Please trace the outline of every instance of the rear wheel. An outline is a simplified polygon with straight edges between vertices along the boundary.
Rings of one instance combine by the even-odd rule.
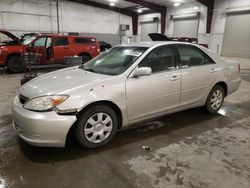
[[[104,105],[97,105],[91,107],[85,111],[79,119],[78,124],[75,130],[75,134],[78,141],[82,146],[89,148],[95,148],[103,146],[110,142],[115,135],[118,125],[118,121],[117,116],[115,112],[111,107]]]
[[[222,86],[218,85],[217,85],[215,86],[214,86],[212,90],[211,90],[207,99],[205,107],[208,112],[214,114],[212,113],[217,113],[219,109],[220,109],[223,104],[225,95],[225,92]]]
[[[12,56],[8,58],[7,63],[7,70],[10,72],[15,73],[19,73],[24,71],[25,70],[25,66],[24,66],[20,57],[18,56]]]

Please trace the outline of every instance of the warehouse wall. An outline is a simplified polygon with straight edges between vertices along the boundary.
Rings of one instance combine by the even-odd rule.
[[[105,34],[109,34],[109,39],[113,44],[121,42],[116,38],[119,34],[119,24],[126,24],[130,25],[130,30],[125,34],[132,35],[132,21],[131,17],[123,15],[110,11],[80,4],[66,1],[60,1],[59,4],[60,28],[60,32],[78,32],[91,34],[92,33],[99,34],[103,34],[103,37],[108,36]],[[0,0],[0,28],[8,30],[12,32],[17,35],[22,35],[20,34],[34,31],[39,32],[57,32],[56,5],[55,0]],[[114,42],[112,39],[112,35],[114,35]]]
[[[201,13],[200,18],[198,30],[198,37],[199,43],[204,43],[208,44],[209,40],[209,35],[206,34],[206,21],[207,7],[197,2],[193,2],[195,3],[184,4],[178,7],[169,7],[167,10],[167,11],[166,32],[167,36],[173,36],[174,27],[174,21],[172,20],[170,20],[171,15],[187,14],[188,13],[197,12],[199,11]],[[194,9],[195,5],[199,9],[195,10]]]
[[[160,34],[161,30],[160,32],[161,27],[160,18],[160,14],[158,13],[154,13],[152,14],[140,15],[138,18],[138,32],[137,41],[140,41],[141,37],[141,25],[145,22],[152,22],[153,18],[159,18],[158,27],[158,31]]]
[[[250,1],[248,0],[217,0],[215,1],[214,12],[212,27],[212,31],[211,32],[209,46],[211,50],[221,55],[222,48],[224,35],[225,29],[226,18],[225,11],[226,8],[234,8],[241,7],[250,6]]]
[[[173,24],[174,26],[173,20],[170,19],[171,15],[183,14],[200,11],[201,13],[199,24],[198,33],[198,39],[200,43],[204,43],[208,44],[209,42],[209,36],[210,35],[206,34],[206,21],[207,7],[197,2],[193,2],[195,3],[184,4],[179,7],[169,7],[168,6],[167,11],[166,28],[165,33],[167,36],[172,37],[173,35],[173,29],[174,31]],[[144,20],[148,20],[153,17],[158,17],[160,20],[160,14],[156,13],[155,14],[151,14],[143,15],[139,16],[138,35],[138,41],[140,38],[141,29],[140,22],[142,22]],[[160,31],[161,25],[159,21],[158,31],[160,34]],[[198,7],[198,10],[194,10],[195,5],[196,6]]]

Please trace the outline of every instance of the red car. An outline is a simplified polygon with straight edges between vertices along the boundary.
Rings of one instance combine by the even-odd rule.
[[[22,54],[24,46],[22,40],[17,38],[17,37],[7,31],[3,30],[0,30],[1,37],[5,37],[4,39],[0,38],[0,66],[7,66],[8,71],[17,72],[20,70],[21,61],[21,58],[20,58]]]
[[[59,34],[44,34],[33,37],[23,42],[19,39],[10,33],[6,31],[0,31],[11,38],[15,41],[11,43],[10,42],[6,43],[0,47],[0,65],[7,66],[7,69],[12,72],[19,72],[23,71],[25,67],[22,62],[20,57],[24,53],[28,52],[32,52],[36,53],[38,57],[36,63],[40,65],[57,64],[63,64],[65,56],[82,56],[82,61],[85,62],[96,56],[100,53],[100,48],[99,44],[95,38],[91,37],[72,36]]]

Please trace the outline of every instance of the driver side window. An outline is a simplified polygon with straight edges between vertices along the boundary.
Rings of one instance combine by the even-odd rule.
[[[152,69],[152,73],[154,73],[171,70],[176,68],[175,57],[175,53],[172,47],[170,46],[161,46],[151,51],[142,61],[139,65],[139,67],[149,67]]]
[[[40,46],[41,47],[45,47],[46,37],[42,37],[38,39],[34,42],[34,46],[36,47]]]

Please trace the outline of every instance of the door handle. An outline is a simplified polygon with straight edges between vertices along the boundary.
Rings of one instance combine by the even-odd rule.
[[[171,79],[169,80],[174,81],[181,79],[180,78],[180,76],[178,75],[172,75]]]
[[[69,47],[64,47],[64,49],[69,49]]]
[[[211,68],[213,69],[210,69],[210,73],[213,73],[217,71],[215,68]]]

